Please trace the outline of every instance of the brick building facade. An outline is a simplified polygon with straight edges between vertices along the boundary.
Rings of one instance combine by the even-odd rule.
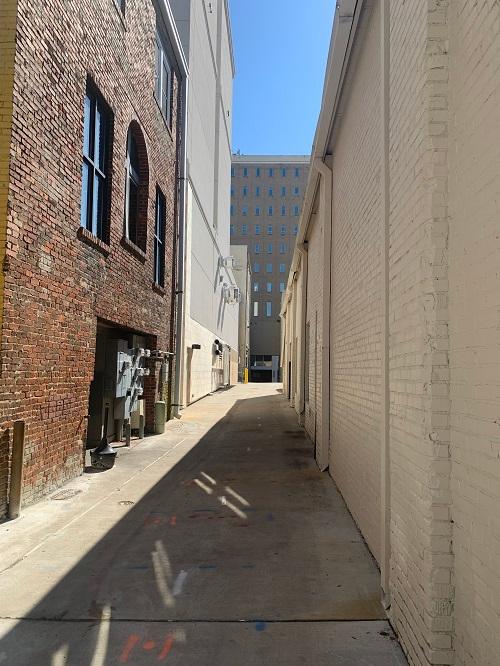
[[[89,430],[98,438],[103,428],[101,396],[107,340],[125,339],[129,346],[173,352],[173,282],[175,254],[181,67],[166,5],[162,2],[100,0],[33,2],[10,0],[0,11],[2,31],[10,30],[0,48],[12,56],[12,116],[0,126],[0,217],[7,236],[3,265],[4,295],[1,361],[0,515],[5,511],[8,486],[12,421],[25,420],[27,433],[23,501],[28,504],[82,471]],[[153,430],[155,399],[165,394],[160,362],[149,362],[150,374],[145,381],[146,429]],[[2,98],[9,95],[8,76],[2,78]],[[117,434],[110,417],[107,436],[112,441]],[[3,192],[7,193],[6,210],[1,209]],[[8,171],[5,162],[6,141],[9,147]]]
[[[500,432],[498,428],[500,298],[498,196],[500,189],[499,69],[500,11],[498,3],[434,2],[397,3],[386,0],[342,0],[338,5],[308,187],[282,313],[285,356],[283,365],[285,390],[315,445],[320,468],[328,467],[379,565],[385,607],[411,664],[489,665],[497,663],[500,650],[500,539]]]

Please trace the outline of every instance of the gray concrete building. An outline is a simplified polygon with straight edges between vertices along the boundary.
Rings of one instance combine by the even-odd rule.
[[[252,272],[250,326],[250,381],[279,381],[280,353],[280,310],[282,293],[284,292],[295,243],[304,192],[309,170],[309,156],[281,156],[233,155],[231,175],[231,244],[248,245]]]

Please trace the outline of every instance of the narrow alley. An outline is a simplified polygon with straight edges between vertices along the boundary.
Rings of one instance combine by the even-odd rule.
[[[155,436],[120,452],[115,468],[102,474],[88,472],[37,504],[26,509],[18,521],[1,524],[2,557],[0,615],[0,664],[98,666],[115,664],[254,665],[294,664],[393,665],[406,663],[380,604],[379,571],[330,477],[316,468],[311,444],[297,424],[278,384],[247,384],[214,394],[186,408],[182,420],[170,422],[164,435]]]

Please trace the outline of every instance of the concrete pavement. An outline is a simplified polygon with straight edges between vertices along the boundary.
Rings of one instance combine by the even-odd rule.
[[[288,664],[397,665],[406,663],[379,603],[379,573],[332,480],[315,467],[312,449],[276,384],[249,384],[212,395],[186,409],[181,421],[169,422],[165,435],[150,438],[121,453],[113,470],[76,479],[50,498],[25,510],[20,520],[0,525],[2,556],[0,574],[0,664],[100,666],[110,664],[258,665]]]

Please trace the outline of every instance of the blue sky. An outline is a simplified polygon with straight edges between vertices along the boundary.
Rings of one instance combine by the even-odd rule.
[[[301,0],[230,0],[231,24],[236,67],[233,96],[233,152],[240,150],[242,154],[310,154],[319,110],[335,5],[335,0],[315,0],[305,3]]]

